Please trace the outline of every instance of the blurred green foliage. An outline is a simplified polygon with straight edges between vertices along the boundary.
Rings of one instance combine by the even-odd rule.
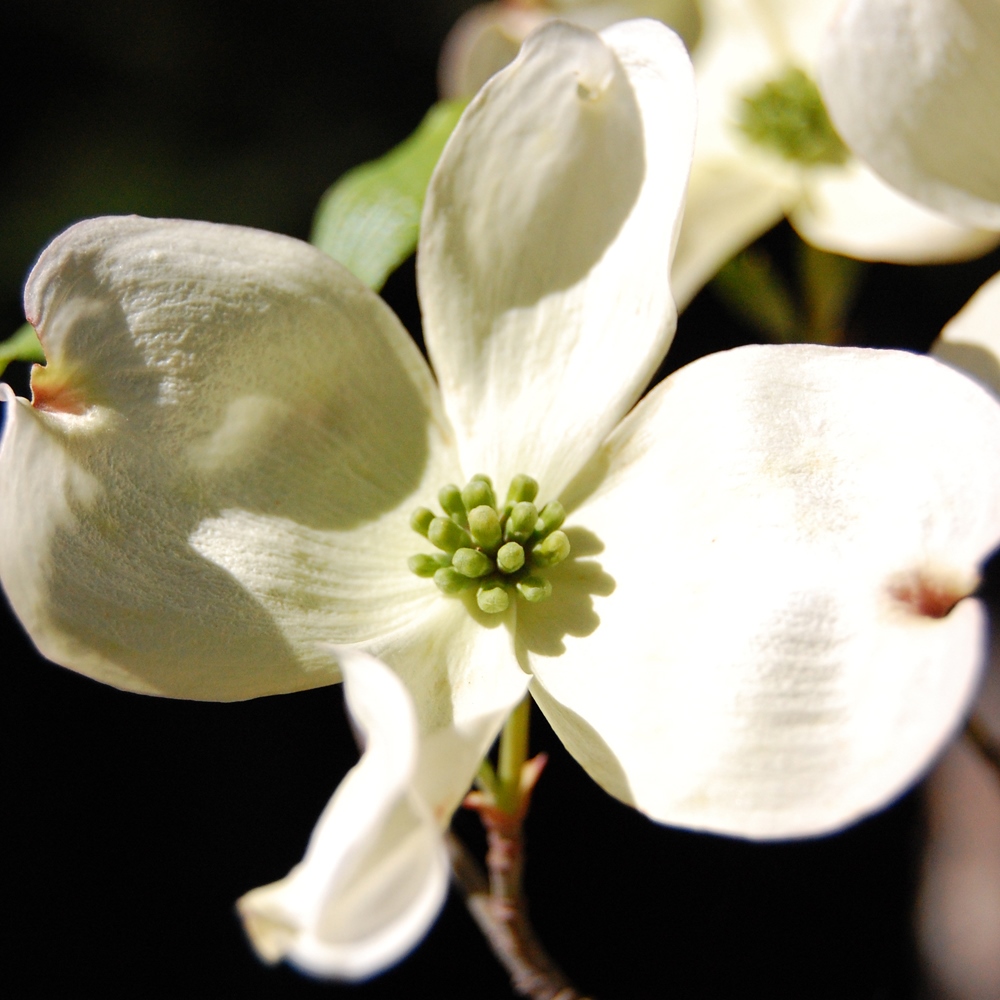
[[[2,374],[8,365],[13,361],[18,361],[44,363],[45,355],[34,329],[30,324],[25,323],[15,334],[0,344],[0,374]]]

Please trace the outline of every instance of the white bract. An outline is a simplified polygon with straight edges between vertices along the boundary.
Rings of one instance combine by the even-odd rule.
[[[411,698],[402,683],[383,663],[360,651],[344,647],[336,651],[344,678],[347,704],[366,744],[362,759],[342,782],[318,821],[301,864],[279,883],[253,890],[237,903],[248,932],[263,958],[274,962],[286,957],[314,973],[353,979],[369,976],[415,947],[444,903],[450,868],[437,821],[413,784],[419,751],[418,723]]]
[[[853,150],[890,183],[916,200],[969,225],[1000,231],[1000,4],[995,0],[851,0],[845,3],[826,40],[819,79],[834,122]]]
[[[243,899],[241,909],[260,952],[323,974],[360,978],[397,960],[430,922],[443,893],[439,830],[446,825],[509,711],[529,689],[572,754],[606,790],[662,822],[754,838],[798,837],[836,829],[882,806],[916,778],[954,731],[974,689],[983,654],[983,611],[973,597],[979,565],[1000,541],[1000,406],[973,382],[930,359],[902,353],[800,346],[750,347],[697,360],[639,399],[667,351],[676,315],[667,282],[694,139],[694,82],[683,44],[660,23],[621,23],[599,35],[558,22],[542,28],[469,105],[430,183],[417,262],[425,340],[435,375],[383,301],[316,249],[282,236],[202,223],[107,217],[75,225],[46,248],[26,284],[26,313],[43,340],[49,366],[34,371],[32,403],[6,394],[8,418],[0,456],[0,574],[11,603],[44,655],[106,683],[151,694],[227,701],[347,680],[349,704],[371,740],[364,757],[325,811],[300,869]],[[520,473],[537,479],[539,504],[562,503],[570,558],[534,566],[552,595],[535,603],[509,585],[507,606],[485,614],[472,588],[451,596],[408,568],[409,557],[434,549],[409,523],[451,483],[482,499],[483,473],[502,491]]]
[[[828,36],[821,69],[821,84],[838,127],[851,144],[881,175],[911,196],[959,221],[1000,231],[1000,4],[995,0],[851,0]],[[994,997],[1000,987],[1000,795],[988,764],[963,740],[954,744],[927,784],[928,836],[917,908],[917,930],[926,972],[936,992],[953,997]],[[931,349],[936,357],[969,374],[1000,398],[1000,276],[988,280],[944,330]],[[1000,724],[998,657],[994,649],[993,670],[977,706],[977,721],[995,736]]]

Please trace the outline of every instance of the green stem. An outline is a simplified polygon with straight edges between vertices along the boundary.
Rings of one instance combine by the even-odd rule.
[[[521,791],[521,775],[523,766],[527,760],[528,752],[530,724],[530,696],[526,696],[512,712],[505,724],[501,734],[498,755],[497,777],[498,781],[497,794],[497,805],[505,812],[512,814],[516,813],[520,805]]]
[[[481,763],[475,780],[475,784],[477,788],[491,796],[495,799],[497,794],[498,784],[496,774],[488,758],[486,758]]]

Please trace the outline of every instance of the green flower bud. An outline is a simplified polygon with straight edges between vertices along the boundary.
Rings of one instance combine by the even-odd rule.
[[[469,514],[469,523],[470,531],[477,544],[487,551],[495,551],[502,539],[502,533],[499,519],[494,507],[486,505],[482,505],[472,508]]]
[[[410,525],[413,530],[426,538],[429,526],[435,515],[431,510],[425,507],[419,507],[411,514],[410,521]]]
[[[462,527],[466,527],[466,509],[462,501],[461,491],[457,485],[449,484],[439,490],[438,500],[442,508],[450,517],[454,521]]]
[[[463,488],[461,495],[466,511],[471,511],[475,508],[483,506],[495,507],[495,498],[491,483],[486,478],[477,476],[470,480],[468,484]]]
[[[468,533],[449,518],[437,517],[430,523],[427,536],[430,542],[440,549],[447,552],[454,552],[461,547],[471,547],[472,541]]]
[[[525,555],[523,547],[518,542],[508,542],[500,548],[497,554],[497,565],[504,573],[513,573],[520,569],[524,564],[525,560]]]
[[[454,553],[452,564],[457,571],[468,578],[479,578],[485,576],[494,571],[496,567],[492,560],[481,552],[472,548],[460,548]]]
[[[488,581],[481,586],[477,593],[477,603],[481,610],[490,614],[500,613],[506,610],[509,605],[509,595],[505,586],[497,581]]]
[[[532,575],[523,579],[516,584],[517,589],[526,600],[532,603],[536,603],[550,597],[552,592],[552,586],[549,581],[541,577]]]
[[[566,515],[564,508],[558,501],[549,501],[540,513],[532,535],[537,539],[543,538],[563,525]]]
[[[570,552],[570,543],[565,533],[560,530],[556,530],[550,534],[532,549],[532,560],[538,567],[550,567],[556,565],[566,559]]]
[[[523,542],[527,541],[534,529],[538,518],[538,511],[534,504],[529,502],[518,502],[512,509],[505,527],[505,540]]]
[[[461,574],[452,567],[442,567],[436,571],[433,578],[434,582],[443,593],[450,595],[459,593],[469,587],[472,581],[467,577]]]
[[[445,555],[415,554],[408,559],[409,569],[418,576],[428,578],[433,577],[438,569],[450,564],[450,557]]]
[[[518,473],[511,481],[507,495],[507,504],[512,506],[518,502],[532,502],[537,496],[539,485],[532,477]]]
[[[559,501],[550,501],[539,511],[534,502],[539,492],[539,483],[523,473],[512,478],[504,506],[499,510],[491,479],[476,473],[462,489],[452,483],[444,486],[437,496],[445,514],[436,516],[432,510],[420,506],[410,517],[411,528],[425,537],[440,551],[434,554],[418,553],[408,559],[409,570],[424,578],[432,577],[442,593],[454,595],[475,587],[477,604],[483,612],[496,615],[506,610],[517,593],[530,603],[544,600],[553,593],[552,583],[534,570],[555,566],[570,555],[570,541],[561,528],[567,515]]]

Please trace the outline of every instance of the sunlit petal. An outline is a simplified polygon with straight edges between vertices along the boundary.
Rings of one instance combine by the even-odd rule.
[[[739,135],[736,125],[743,99],[791,67],[812,73],[823,36],[840,0],[702,0],[704,28],[694,53],[699,107],[698,132],[695,157],[695,170],[700,162],[711,163],[721,155],[736,151],[755,153]]]
[[[588,625],[568,602],[538,606],[537,619],[521,614],[518,635],[535,673],[539,702],[569,749],[608,790],[666,823],[755,837],[800,836],[835,829],[886,803],[915,779],[954,731],[974,689],[983,654],[983,614],[972,594],[980,564],[1000,540],[1000,406],[974,383],[927,358],[896,352],[799,346],[746,348],[701,359],[668,379],[624,422],[566,496],[570,519],[595,535],[590,551],[605,580]],[[583,580],[585,559],[564,572]],[[562,650],[551,641],[562,626]]]
[[[701,18],[698,0],[552,0],[522,5],[508,2],[490,2],[473,6],[461,16],[450,31],[442,47],[438,70],[439,89],[443,97],[472,97],[489,78],[513,60],[526,37],[546,21],[555,18],[598,32],[617,22],[637,18],[652,18],[662,21],[678,33],[691,49],[697,41],[700,32]]]
[[[502,484],[521,471],[534,476],[551,492],[558,492],[641,393],[667,348],[676,320],[667,277],[689,164],[694,125],[692,72],[681,41],[656,21],[620,23],[601,36],[555,21],[527,40],[517,61],[493,78],[471,104],[447,147],[429,189],[420,243],[418,271],[426,340],[456,432],[465,472],[486,471]]]
[[[798,197],[800,185],[793,183],[778,183],[772,163],[759,163],[755,157],[734,156],[713,162],[697,162],[693,169],[676,253],[671,270],[671,285],[678,310],[682,312],[701,288],[733,257],[778,222],[785,215],[786,207]]]
[[[529,680],[515,662],[507,621],[473,617],[460,600],[439,600],[428,618],[372,645],[392,660],[392,668],[357,647],[335,647],[345,678],[348,707],[368,741],[363,758],[342,783],[318,823],[303,860],[285,879],[247,894],[238,906],[260,955],[270,961],[286,959],[308,971],[337,978],[361,979],[382,971],[409,951],[427,930],[439,911],[447,884],[447,863],[441,836],[511,708],[523,697]]]
[[[468,98],[474,95],[487,80],[515,58],[524,39],[552,15],[546,9],[539,7],[524,7],[498,2],[478,4],[466,11],[452,27],[442,47],[438,70],[439,91],[444,98]]]

